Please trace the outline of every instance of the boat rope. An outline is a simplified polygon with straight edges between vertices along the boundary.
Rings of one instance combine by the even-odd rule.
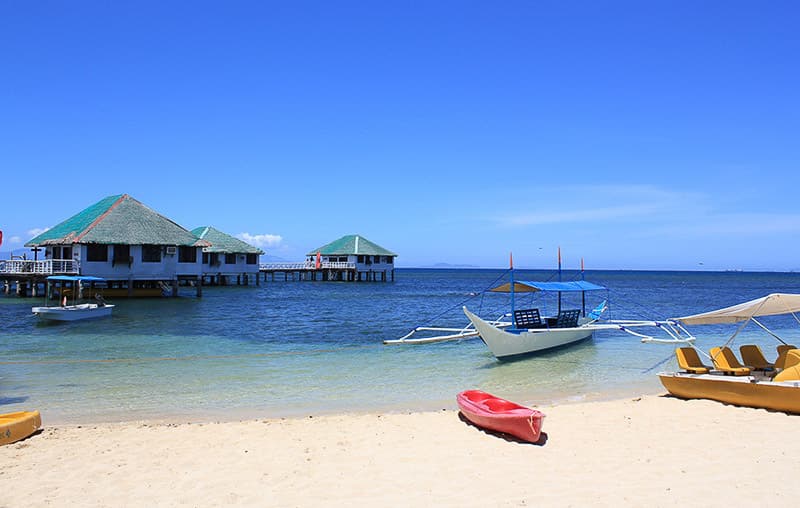
[[[471,293],[464,299],[458,303],[447,308],[438,314],[428,319],[427,323],[418,327],[413,328],[404,336],[400,339],[406,339],[415,333],[419,328],[427,325],[431,325],[438,319],[456,309],[460,309],[468,302],[476,297],[480,296],[481,300],[479,312],[483,304],[483,297],[487,291],[495,286],[497,282],[506,276],[509,270],[505,270],[492,282],[483,290],[478,293]]]
[[[674,354],[670,354],[670,355],[656,363],[650,367],[641,372],[644,374],[647,374],[651,372],[673,358],[674,358]]]

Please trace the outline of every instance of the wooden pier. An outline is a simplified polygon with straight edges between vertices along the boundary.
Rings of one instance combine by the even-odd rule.
[[[275,281],[277,276],[283,275],[282,280],[287,281],[315,281],[374,282],[379,281],[383,282],[394,281],[394,270],[376,271],[369,270],[365,271],[359,271],[355,263],[343,262],[325,262],[317,263],[308,261],[296,263],[276,263],[260,264],[259,271],[263,276],[263,280]]]

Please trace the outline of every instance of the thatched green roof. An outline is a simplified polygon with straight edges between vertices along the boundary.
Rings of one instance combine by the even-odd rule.
[[[203,249],[203,252],[216,253],[234,253],[259,254],[264,254],[264,251],[243,241],[218,230],[210,226],[196,228],[191,232],[197,237],[210,243],[210,246]]]
[[[374,243],[359,235],[346,235],[332,242],[312,251],[307,254],[309,256],[315,255],[318,251],[323,255],[375,255],[396,257],[396,254]]]
[[[144,244],[190,246],[204,246],[208,245],[183,227],[161,215],[126,194],[107,197],[94,204],[29,241],[24,245],[29,247],[49,245],[80,244],[118,244],[139,245]]]

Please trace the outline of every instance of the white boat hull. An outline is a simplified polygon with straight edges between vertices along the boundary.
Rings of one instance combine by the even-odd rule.
[[[81,304],[77,305],[71,305],[59,307],[33,307],[31,311],[41,319],[59,321],[71,321],[102,317],[111,315],[114,305],[108,305],[100,306],[96,304]]]
[[[514,357],[563,346],[588,339],[593,336],[594,329],[582,327],[535,329],[513,333],[499,329],[472,313],[465,307],[464,312],[475,327],[481,338],[496,358],[501,359],[510,359]]]

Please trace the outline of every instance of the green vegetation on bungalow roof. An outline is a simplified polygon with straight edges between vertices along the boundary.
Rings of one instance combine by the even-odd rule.
[[[389,256],[396,257],[396,254],[374,243],[359,235],[346,235],[332,242],[312,251],[307,254],[309,256],[316,255],[318,251],[323,255],[370,255]]]
[[[197,237],[210,243],[210,246],[203,248],[203,252],[214,253],[234,253],[259,254],[264,254],[264,251],[245,242],[210,226],[196,228],[191,232]]]
[[[108,196],[25,243],[28,247],[48,245],[79,244],[116,244],[139,245],[144,244],[190,246],[206,246],[207,243],[199,239],[189,231],[134,199],[127,194]]]

